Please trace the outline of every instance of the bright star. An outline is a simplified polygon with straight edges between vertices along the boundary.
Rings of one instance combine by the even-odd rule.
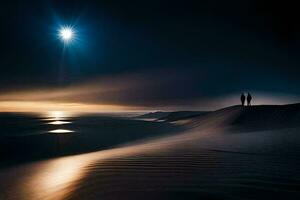
[[[59,36],[63,41],[67,43],[71,41],[74,37],[74,32],[72,28],[70,27],[62,27],[59,31]]]

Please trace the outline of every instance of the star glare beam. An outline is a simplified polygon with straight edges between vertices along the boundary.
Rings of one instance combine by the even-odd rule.
[[[65,43],[68,43],[74,39],[74,29],[73,31],[72,27],[63,27],[59,29],[59,36],[61,40]]]

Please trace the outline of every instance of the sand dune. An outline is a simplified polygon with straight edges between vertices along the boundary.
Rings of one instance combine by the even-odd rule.
[[[162,121],[171,122],[180,120],[193,118],[203,116],[211,112],[206,111],[181,111],[167,112],[163,112],[157,111],[159,112],[153,112],[144,114],[136,117],[138,119],[148,120],[157,121]]]
[[[237,106],[215,111],[206,116],[180,120],[176,122],[185,125],[189,129],[179,134],[145,141],[113,149],[91,153],[42,161],[7,169],[0,172],[1,183],[0,188],[1,193],[0,199],[197,199],[201,198],[208,199],[300,199],[300,179],[299,158],[300,152],[299,105],[288,105],[279,107],[259,107],[244,108]]]

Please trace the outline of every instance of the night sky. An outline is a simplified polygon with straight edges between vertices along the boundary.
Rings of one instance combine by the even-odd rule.
[[[43,1],[17,1],[9,3],[1,3],[1,29],[0,36],[1,46],[0,101],[52,101],[134,106],[149,108],[190,108],[194,106],[201,109],[206,106],[214,108],[223,106],[236,95],[237,103],[241,92],[250,92],[260,98],[262,103],[287,103],[300,100],[299,55],[300,36],[299,13],[297,4],[288,0],[280,2],[259,0],[255,1],[210,0],[206,1],[126,1],[122,0],[92,1]],[[73,25],[76,32],[76,40],[65,47],[58,37],[57,32],[61,25]],[[35,91],[44,91],[50,95],[41,94],[34,96]]]

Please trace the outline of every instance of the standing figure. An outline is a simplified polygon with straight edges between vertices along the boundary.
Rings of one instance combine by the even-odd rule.
[[[240,99],[243,107],[245,105],[245,101],[246,97],[245,97],[244,93],[242,93]]]
[[[248,91],[247,98],[247,105],[250,106],[251,106],[251,103],[252,97]]]

